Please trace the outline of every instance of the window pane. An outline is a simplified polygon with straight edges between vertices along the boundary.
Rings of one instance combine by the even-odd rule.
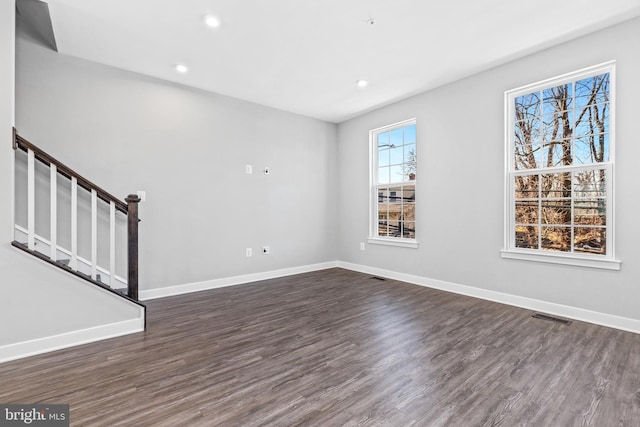
[[[389,168],[387,167],[381,167],[379,168],[378,169],[378,183],[385,184],[390,182]]]
[[[597,103],[601,103],[609,101],[609,87],[610,79],[609,73],[605,73],[600,75],[580,80],[575,83],[575,88],[576,108],[581,108],[587,105]]]
[[[580,117],[580,121],[576,125],[574,133],[576,137],[587,135],[609,132],[610,123],[610,108],[608,103],[604,104],[600,104],[586,107],[584,114],[578,113],[576,120]]]
[[[538,226],[515,226],[515,244],[516,248],[538,249]]]
[[[606,175],[605,170],[599,169],[595,170],[592,170],[575,173],[573,181],[574,189],[574,197],[579,198],[585,198],[606,197]]]
[[[517,199],[522,198],[538,198],[538,185],[539,179],[538,175],[526,175],[524,176],[515,176],[514,180],[515,196]]]
[[[603,199],[577,199],[574,203],[574,224],[579,225],[593,225],[606,226],[606,201]]]
[[[381,202],[378,205],[378,218],[382,220],[384,220],[388,219],[388,210],[389,210],[388,206],[389,206],[386,202],[386,198],[383,197]]]
[[[534,118],[528,120],[516,122],[514,131],[514,140],[517,145],[526,145],[540,142],[542,139],[542,127],[541,122],[539,118]]]
[[[546,141],[558,140],[570,138],[574,132],[572,131],[573,125],[573,111],[563,111],[551,115],[543,116],[542,124],[543,138]]]
[[[562,172],[562,173],[542,175],[542,189],[541,193],[543,198],[564,198],[571,197],[571,187],[572,181],[570,172]]]
[[[384,220],[379,220],[378,223],[378,236],[384,237],[389,236],[388,227],[388,221]]]
[[[543,162],[546,167],[553,167],[565,165],[571,165],[572,158],[571,157],[571,142],[570,138],[565,140],[560,140],[545,142],[543,149]]]
[[[538,224],[538,200],[532,201],[517,201],[515,205],[515,220],[517,224]]]
[[[573,93],[573,84],[571,83],[543,90],[543,114],[548,114],[556,112],[568,110],[572,107]]]
[[[390,167],[390,182],[400,182],[404,181],[404,169],[403,165],[396,165]]]
[[[535,92],[521,96],[515,98],[515,109],[514,120],[522,120],[532,118],[533,116],[540,115],[540,92]]]
[[[410,203],[415,203],[415,187],[412,185],[408,185],[403,187],[403,201],[405,204]]]
[[[541,249],[545,250],[566,252],[570,251],[571,231],[571,227],[542,227],[541,232],[541,239],[542,245]]]
[[[392,219],[391,214],[388,223],[388,236],[393,237],[400,237],[402,233],[400,221],[396,219]]]
[[[574,234],[574,252],[583,253],[588,253],[604,255],[606,254],[606,228],[588,228],[576,227]]]
[[[407,221],[403,223],[403,236],[404,238],[415,239],[415,222],[411,222]]]
[[[545,224],[561,224],[571,225],[571,200],[550,200],[544,199],[541,201],[542,223]]]
[[[542,151],[540,145],[526,145],[522,146],[515,146],[515,170],[525,170],[534,169],[538,168],[541,163],[541,155]]]
[[[384,132],[386,133],[381,133],[377,135],[377,146],[381,148],[385,147],[389,147],[390,143],[389,138],[389,132]]]
[[[412,125],[406,126],[404,129],[404,145],[414,143],[416,142],[416,125],[414,124]]]
[[[402,202],[402,188],[400,187],[393,187],[389,188],[389,203],[394,204],[401,204]]]
[[[406,176],[407,180],[411,180],[408,175],[412,173],[414,174],[414,178],[415,180],[416,168],[417,164],[416,160],[416,147],[415,143],[410,145],[404,145],[404,160],[406,172]]]
[[[593,135],[577,138],[575,140],[574,163],[579,164],[586,164],[604,162],[609,162],[609,133]]]
[[[389,149],[383,149],[379,151],[378,156],[378,166],[388,166],[389,164]]]
[[[403,219],[406,221],[415,221],[415,204],[407,204],[403,205]]]
[[[388,219],[388,205],[383,203],[379,203],[381,204],[378,204],[378,217],[379,221],[384,221],[385,223]]]
[[[377,207],[378,213],[378,236],[388,236],[387,226],[388,228],[388,213],[389,209],[388,205],[389,199],[389,188],[378,188],[378,203]]]
[[[389,201],[389,189],[387,188],[379,188],[378,191],[378,203],[383,203],[387,204]]]
[[[390,163],[391,165],[404,163],[403,162],[403,148],[404,147],[400,146],[399,147],[395,147],[390,149]]]
[[[403,143],[403,130],[404,129],[401,128],[393,130],[390,133],[390,142],[392,147],[399,147],[404,144]]]

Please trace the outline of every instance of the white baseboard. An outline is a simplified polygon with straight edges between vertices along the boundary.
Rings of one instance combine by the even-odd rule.
[[[613,315],[550,302],[463,285],[382,269],[345,262],[338,261],[338,267],[350,270],[387,278],[422,286],[455,293],[532,310],[613,328],[635,333],[640,333],[640,320]]]
[[[0,363],[57,350],[129,334],[144,331],[144,318],[142,315],[140,318],[74,331],[42,338],[1,346],[0,347]]]
[[[321,270],[338,267],[338,261],[333,261],[322,263],[290,268],[230,277],[198,282],[140,291],[139,296],[141,300],[147,300],[213,289],[217,288],[237,285],[264,280]]]

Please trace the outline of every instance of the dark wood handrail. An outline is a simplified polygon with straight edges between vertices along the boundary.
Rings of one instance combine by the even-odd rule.
[[[48,154],[24,138],[17,134],[14,128],[14,141],[13,145],[14,149],[20,149],[26,152],[29,150],[33,151],[36,159],[49,166],[54,163],[59,173],[70,179],[75,176],[79,185],[87,191],[95,190],[99,198],[108,203],[114,202],[116,209],[123,213],[127,214],[128,211],[126,203],[111,194],[90,181],[63,163]]]

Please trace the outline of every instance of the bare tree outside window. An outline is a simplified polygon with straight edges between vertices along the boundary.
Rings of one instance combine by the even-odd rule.
[[[606,255],[607,229],[607,188],[610,141],[611,102],[610,95],[610,73],[606,72],[515,96],[510,109],[513,113],[512,142],[512,175],[515,248]]]

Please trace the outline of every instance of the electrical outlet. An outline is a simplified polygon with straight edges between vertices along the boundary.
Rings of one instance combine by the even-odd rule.
[[[252,248],[246,248],[246,257],[251,257],[252,255]]]
[[[360,250],[363,251],[365,250],[365,244],[364,242],[360,242]]]
[[[262,249],[262,253],[265,255],[270,254],[270,250],[269,246],[263,246]]]
[[[252,165],[247,165],[246,164],[245,169],[246,174],[252,174]]]

